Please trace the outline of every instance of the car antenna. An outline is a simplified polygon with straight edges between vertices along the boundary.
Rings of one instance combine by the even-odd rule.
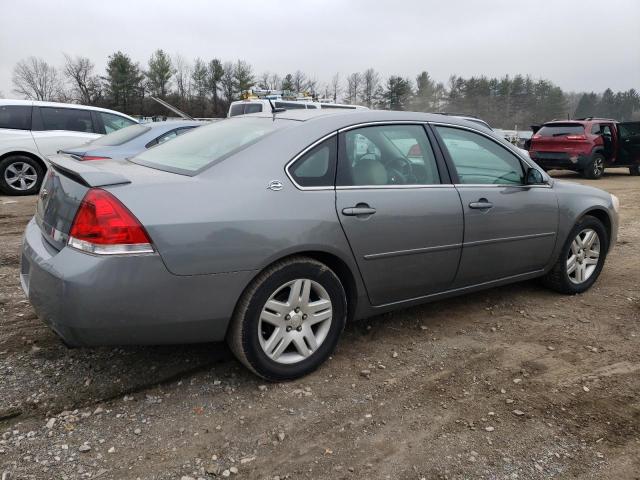
[[[271,111],[273,116],[273,120],[275,120],[276,116],[276,113],[284,111],[287,109],[279,107],[275,107],[271,99],[272,98],[267,98],[268,101],[271,107]]]

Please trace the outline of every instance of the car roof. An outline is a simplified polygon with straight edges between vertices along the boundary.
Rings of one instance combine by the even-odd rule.
[[[0,105],[14,105],[37,106],[60,108],[68,108],[99,111],[114,114],[128,118],[138,123],[136,119],[125,114],[114,110],[98,107],[67,103],[55,102],[49,102],[33,100],[9,99],[0,99]]]
[[[458,117],[432,113],[382,110],[348,110],[296,109],[283,111],[275,114],[277,119],[283,119],[296,121],[333,124],[337,130],[351,125],[371,122],[373,123],[390,121],[424,122],[441,123],[458,125],[493,132],[477,122]],[[256,113],[240,116],[244,117],[273,118],[273,113]]]
[[[141,123],[140,125],[154,129],[157,129],[165,127],[169,129],[173,127],[188,126],[200,126],[205,125],[212,122],[205,121],[195,120],[168,120],[166,121]]]

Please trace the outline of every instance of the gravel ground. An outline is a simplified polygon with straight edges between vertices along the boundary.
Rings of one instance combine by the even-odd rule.
[[[19,248],[22,230],[33,213],[35,198],[0,197],[0,475],[1,479],[210,479],[216,477],[259,479],[442,479],[640,478],[640,272],[640,180],[613,169],[601,181],[585,181],[568,172],[557,176],[598,186],[619,195],[622,204],[620,238],[597,283],[588,293],[567,298],[550,292],[531,281],[384,315],[348,326],[333,358],[315,373],[299,381],[282,384],[264,384],[237,363],[223,344],[210,344],[163,347],[67,349],[36,317],[19,287]]]

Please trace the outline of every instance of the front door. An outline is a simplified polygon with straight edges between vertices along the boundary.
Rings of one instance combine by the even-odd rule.
[[[465,219],[465,232],[460,266],[455,282],[456,288],[473,285],[541,270],[547,265],[556,242],[558,219],[558,207],[556,195],[548,185],[524,185],[525,165],[515,154],[495,140],[478,132],[450,126],[435,126],[446,153],[457,175],[456,186],[461,198]]]
[[[437,161],[423,125],[416,124],[406,125],[391,124],[358,128],[341,133],[336,192],[336,205],[337,213],[361,272],[372,304],[381,305],[411,299],[447,289],[453,282],[460,257],[463,229],[462,209],[457,191],[447,179],[443,163]]]
[[[640,122],[626,122],[617,124],[618,129],[619,147],[620,151],[619,156],[619,163],[623,165],[640,165]]]

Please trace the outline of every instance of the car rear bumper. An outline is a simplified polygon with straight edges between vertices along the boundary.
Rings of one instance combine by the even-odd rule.
[[[26,227],[21,258],[21,283],[24,290],[39,317],[70,346],[190,343],[223,340],[237,299],[254,274],[249,271],[209,275],[176,276],[167,270],[160,256],[156,254],[112,256],[105,257],[91,255],[66,247],[57,252],[46,242],[33,218]]]
[[[556,169],[560,169],[581,170],[585,168],[590,159],[590,155],[578,154],[570,154],[566,152],[539,152],[530,153],[531,158],[540,166],[547,170]]]

